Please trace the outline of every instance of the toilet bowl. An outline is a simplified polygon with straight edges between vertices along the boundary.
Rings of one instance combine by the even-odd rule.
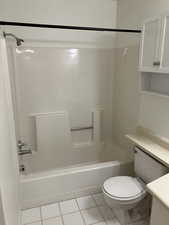
[[[146,193],[145,185],[151,182],[168,173],[168,168],[153,158],[143,150],[136,146],[134,149],[134,171],[136,177],[126,176],[120,176],[112,177],[106,180],[103,185],[102,189],[106,203],[113,209],[114,213],[122,225],[132,224],[137,216],[141,218],[145,217],[146,213],[147,215],[152,204],[148,202],[148,196]],[[146,209],[145,212],[141,209]],[[143,214],[141,213],[139,212],[143,212]]]
[[[119,176],[115,177],[112,177],[106,180],[103,185],[102,189],[106,203],[112,208],[117,208],[127,210],[134,208],[146,195],[146,192],[144,186],[145,186],[143,182],[138,178],[131,177],[127,176]]]
[[[121,225],[127,225],[131,223],[132,221],[133,212],[140,201],[145,198],[146,194],[145,186],[143,182],[138,178],[131,177],[127,176],[118,176],[116,177],[112,177],[106,180],[103,185],[102,188],[104,198],[108,206],[112,208],[114,213],[120,222]]]

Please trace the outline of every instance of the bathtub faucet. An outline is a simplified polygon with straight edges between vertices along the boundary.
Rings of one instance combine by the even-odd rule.
[[[18,148],[18,155],[23,155],[32,154],[32,150],[28,147],[29,146],[22,141],[20,139],[17,144]]]

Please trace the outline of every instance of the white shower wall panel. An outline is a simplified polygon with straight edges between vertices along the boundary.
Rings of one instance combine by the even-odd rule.
[[[68,112],[70,123],[70,127],[89,126],[92,124],[92,112],[97,109],[102,109],[102,137],[105,144],[111,142],[112,132],[112,108],[114,61],[114,49],[82,48],[67,48],[52,46],[48,47],[44,46],[38,47],[31,46],[21,47],[17,50],[13,49],[15,58],[15,72],[14,77],[16,101],[18,128],[18,137],[31,145],[34,151],[34,155],[24,157],[24,162],[31,170],[27,172],[36,172],[62,166],[66,166],[81,163],[100,160],[100,150],[94,145],[86,145],[85,147],[71,148],[68,150],[71,157],[68,157],[63,160],[59,160],[59,149],[44,155],[41,151],[36,149],[36,128],[33,123],[31,115],[35,115],[39,113],[49,113],[62,110]],[[48,161],[45,159],[49,155]]]

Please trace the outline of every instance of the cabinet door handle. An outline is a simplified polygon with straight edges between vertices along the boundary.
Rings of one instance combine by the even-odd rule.
[[[160,66],[160,61],[154,61],[153,64],[153,66]]]

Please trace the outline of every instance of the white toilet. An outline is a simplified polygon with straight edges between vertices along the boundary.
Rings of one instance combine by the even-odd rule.
[[[145,187],[146,183],[148,183],[162,176],[168,172],[168,168],[166,167],[139,148],[135,146],[134,153],[135,151],[134,160],[135,177],[123,176],[112,177],[106,180],[103,185],[102,189],[106,203],[111,207],[122,225],[125,225],[129,223],[130,217],[132,210],[137,206],[140,201],[144,199],[146,195],[146,191]]]

